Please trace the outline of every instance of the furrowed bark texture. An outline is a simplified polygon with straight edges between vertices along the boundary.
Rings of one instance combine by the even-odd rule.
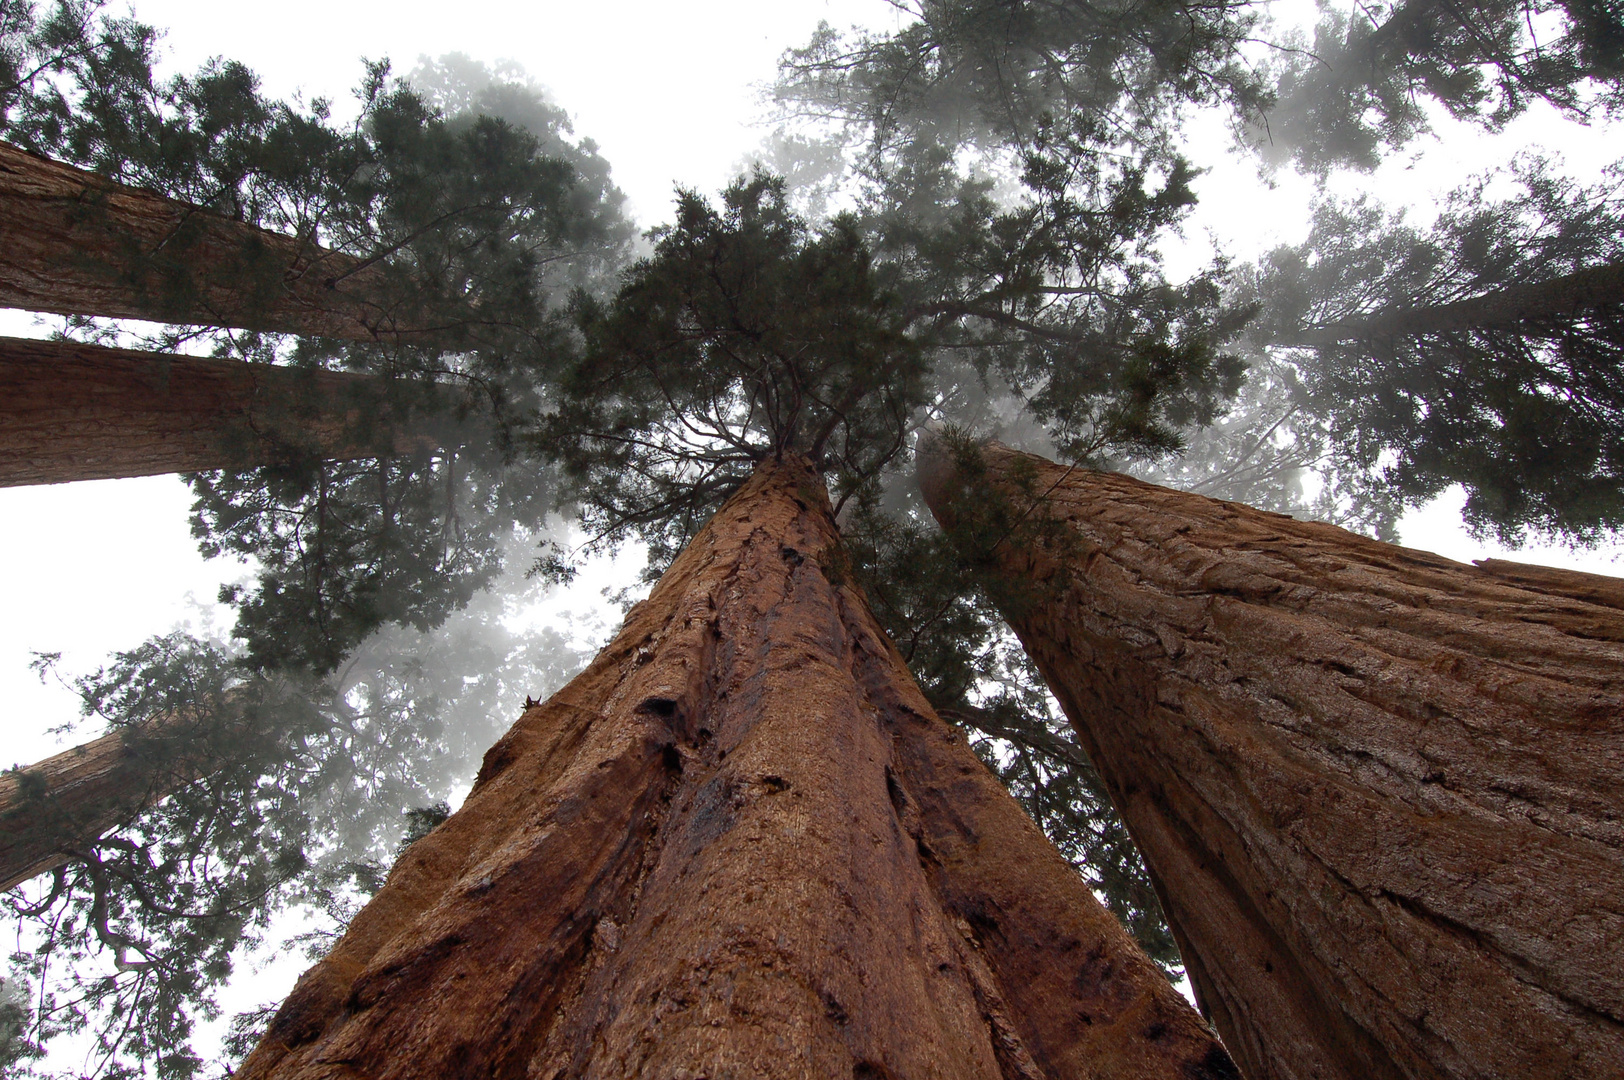
[[[531,708],[490,752],[464,808],[405,854],[330,956],[302,977],[239,1078],[865,1077],[1234,1077],[1224,1050],[968,748],[966,740],[934,715],[851,583],[822,484],[802,460],[765,463],[678,559],[589,668],[545,704]]]
[[[358,260],[291,237],[266,231],[155,193],[123,185],[0,142],[0,217],[7,241],[0,248],[0,305],[32,311],[140,319],[369,340],[409,331],[396,312],[368,298],[379,282],[376,270],[362,267]]]
[[[124,731],[116,731],[32,765],[0,773],[0,892],[65,863],[63,852],[94,841],[135,812],[149,806],[197,775],[188,763],[158,750],[159,729],[154,726],[132,738]]]
[[[921,455],[921,483],[935,513],[951,527],[987,488],[1066,524],[1058,533],[992,549],[1001,582],[1023,582],[1009,619],[1064,707],[1150,867],[1200,1000],[1249,1078],[1568,1078],[1624,1075],[1624,645],[1624,582],[1497,561],[1473,567],[1312,523],[1043,460],[992,444],[966,469],[941,449]]]
[[[426,419],[389,400],[389,386],[370,376],[104,348],[79,343],[0,338],[0,487],[277,464],[309,458],[348,459],[403,453],[439,444]]]

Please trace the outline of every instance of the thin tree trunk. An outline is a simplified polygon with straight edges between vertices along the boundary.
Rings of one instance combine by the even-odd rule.
[[[681,555],[590,668],[546,703],[529,709],[488,754],[469,800],[448,822],[409,850],[330,955],[302,978],[238,1077],[855,1077],[1234,1077],[1222,1048],[952,729],[934,715],[842,568],[845,560],[821,483],[802,459],[766,463]]]
[[[368,340],[409,331],[410,318],[377,301],[379,278],[376,268],[361,268],[358,260],[293,237],[276,234],[152,192],[126,186],[0,142],[0,219],[6,242],[0,246],[0,306],[63,314],[130,318]]]
[[[416,411],[393,399],[423,389],[402,384],[392,387],[376,377],[224,360],[137,352],[66,342],[0,338],[0,487],[277,464],[310,458],[336,460],[390,455],[441,445],[442,435],[428,410]]]
[[[1366,318],[1306,330],[1284,344],[1308,346],[1359,340],[1379,340],[1434,334],[1456,333],[1479,329],[1509,329],[1528,324],[1569,320],[1603,306],[1624,304],[1624,266],[1609,264],[1590,268],[1544,282],[1510,286],[1478,297],[1430,307],[1398,309],[1376,313]]]
[[[1020,525],[982,545],[1012,624],[1067,712],[1152,872],[1200,1000],[1250,1078],[1561,1078],[1617,1076],[1624,1058],[1624,636],[1624,582],[1502,562],[1472,567],[1312,523],[1036,458],[993,444],[966,458],[935,448],[921,455],[921,484],[937,518],[958,530],[993,501],[1014,499]]]

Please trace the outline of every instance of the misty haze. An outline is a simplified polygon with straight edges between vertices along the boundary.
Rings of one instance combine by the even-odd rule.
[[[1615,5],[1568,0],[1519,4],[827,0],[781,5],[290,3],[237,16],[191,0],[0,0],[0,538],[6,557],[0,671],[14,718],[0,791],[0,868],[13,935],[0,976],[0,1076],[65,1078],[770,1077],[1564,1078],[1617,1075],[1624,1056],[1624,581],[1624,188],[1624,23]]]

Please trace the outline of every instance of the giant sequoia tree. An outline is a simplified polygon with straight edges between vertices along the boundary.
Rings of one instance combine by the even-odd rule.
[[[318,408],[290,414],[300,452],[255,470],[198,476],[198,530],[207,548],[257,558],[259,579],[235,594],[240,650],[229,658],[173,643],[119,662],[90,688],[157,737],[210,704],[220,742],[256,732],[231,788],[192,783],[90,852],[54,850],[29,866],[63,858],[39,910],[83,919],[149,1004],[129,1017],[172,1015],[228,961],[238,925],[265,911],[239,888],[205,910],[152,902],[188,857],[184,822],[204,805],[269,809],[264,829],[228,830],[209,858],[248,853],[248,888],[301,866],[296,802],[247,792],[296,782],[313,757],[276,748],[341,735],[355,648],[382,625],[432,627],[492,579],[509,528],[537,530],[558,489],[601,544],[648,540],[658,589],[577,684],[526,716],[490,756],[468,807],[400,858],[390,882],[283,1008],[247,1068],[257,1075],[474,1068],[615,1072],[760,1064],[773,1031],[801,1031],[809,1072],[1041,1075],[1087,1070],[1219,1074],[1233,1067],[931,711],[987,735],[990,762],[1159,960],[1176,959],[1153,892],[1100,785],[1127,800],[1118,751],[1051,727],[1042,688],[995,616],[1020,590],[981,589],[929,525],[899,468],[921,413],[981,424],[1003,419],[1083,462],[1121,462],[1166,454],[1221,413],[1243,375],[1227,344],[1258,311],[1218,266],[1183,282],[1167,279],[1156,246],[1190,211],[1193,171],[1173,149],[1183,108],[1223,98],[1252,116],[1270,97],[1236,56],[1254,21],[1242,5],[925,5],[918,26],[844,50],[828,34],[790,60],[782,100],[850,123],[860,174],[848,214],[814,225],[793,213],[794,194],[768,175],[740,180],[714,206],[690,193],[617,292],[602,275],[625,240],[599,160],[562,137],[562,116],[516,88],[471,95],[434,73],[420,93],[372,72],[355,132],[336,132],[319,113],[261,101],[247,72],[226,63],[158,87],[144,28],[68,4],[7,46],[6,131],[28,146],[194,205],[157,245],[111,196],[71,223],[101,294],[140,308],[56,304],[79,315],[141,313],[251,332],[214,335],[220,358],[291,361],[324,387],[338,369],[459,391],[448,400],[477,403],[490,436],[469,449],[336,462]],[[189,1073],[183,1021],[140,1026],[129,1058],[169,1076]],[[1240,425],[1200,482],[1226,483],[1268,452],[1278,419]],[[1260,1026],[1323,1035],[1290,995],[1256,1008]],[[219,240],[224,219],[272,228],[271,262]],[[1440,62],[1422,35],[1406,55],[1417,65],[1466,71],[1485,57],[1455,41]],[[345,288],[346,330],[299,321]],[[255,728],[243,687],[295,713]],[[443,1009],[445,980],[460,979],[477,1006]],[[1336,1060],[1382,1065],[1355,1035]],[[353,865],[357,893],[377,887],[380,865]],[[143,343],[166,350],[198,330],[175,327]]]
[[[1066,710],[1152,869],[1197,995],[1250,1077],[1553,1077],[1605,1074],[1624,1054],[1624,1003],[1610,946],[1624,933],[1624,844],[1617,765],[1624,748],[1624,589],[1616,579],[1495,561],[1471,567],[1307,522],[1028,456],[998,445],[952,447],[942,442],[922,457],[922,482],[933,509],[989,575],[1004,611]]]
[[[953,730],[933,714],[853,583],[819,474],[792,446],[774,449],[671,566],[592,665],[550,701],[531,708],[489,753],[466,805],[408,852],[329,956],[302,978],[237,1076],[329,1076],[335,1061],[355,1075],[734,1075],[990,1077],[1093,1074],[1180,1078],[1234,1076],[1227,1054]]]

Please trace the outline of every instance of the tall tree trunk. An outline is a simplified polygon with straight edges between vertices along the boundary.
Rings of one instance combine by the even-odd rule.
[[[266,231],[155,193],[123,185],[0,142],[0,222],[4,223],[5,244],[0,247],[0,305],[34,311],[231,327],[367,340],[410,331],[410,317],[377,300],[379,273],[355,259],[302,240]]]
[[[1305,330],[1284,345],[1327,345],[1345,341],[1377,340],[1488,329],[1506,329],[1567,322],[1599,308],[1624,304],[1624,265],[1605,264],[1534,284],[1512,285],[1481,296],[1445,304],[1380,312],[1362,319]]]
[[[186,752],[186,729],[154,722],[132,731],[115,731],[37,763],[0,772],[0,892],[65,863],[70,851],[90,845],[99,837],[208,770],[207,765]]]
[[[413,411],[403,400],[427,389],[404,383],[393,386],[371,376],[183,356],[146,353],[65,342],[0,338],[0,487],[265,465],[311,458],[334,460],[381,456],[441,445],[443,434],[426,409]]]
[[[921,484],[937,518],[965,536],[996,502],[1016,510],[980,544],[1012,624],[1065,709],[1150,867],[1201,1002],[1250,1078],[1551,1078],[1618,1075],[1624,1059],[1624,782],[1624,581],[1504,563],[1469,566],[1315,524],[1089,470],[1071,469],[997,445],[958,455],[937,447],[921,455]]]
[[[802,459],[766,463],[698,536],[587,670],[545,704],[530,708],[489,753],[465,806],[404,856],[331,954],[302,978],[238,1077],[907,1077],[1233,1077],[1226,1053],[954,731],[934,715],[843,569],[844,556],[821,482]]]

